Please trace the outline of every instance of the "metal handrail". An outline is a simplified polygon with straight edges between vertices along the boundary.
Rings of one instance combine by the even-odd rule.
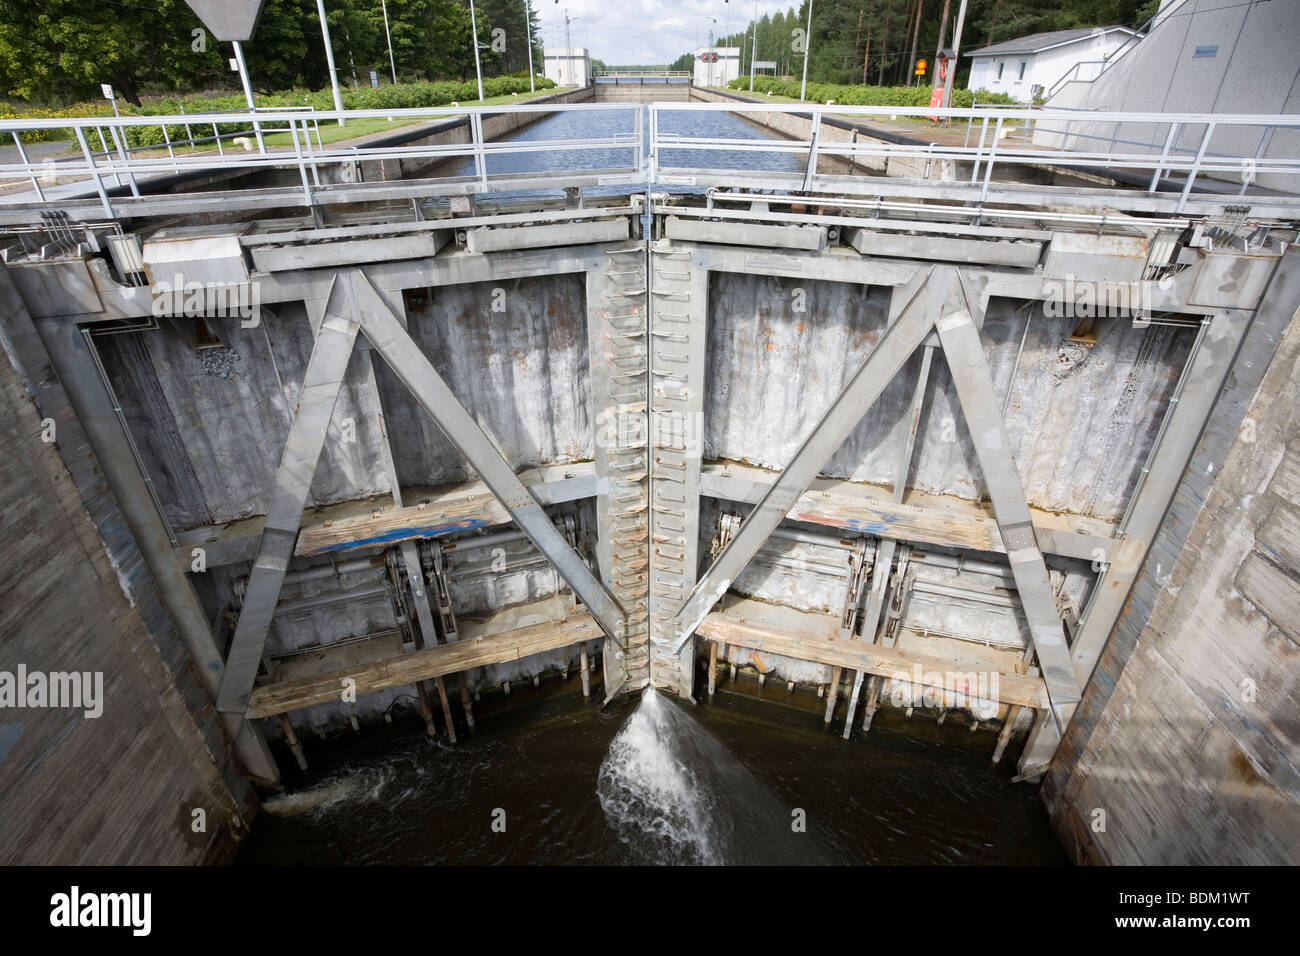
[[[1155,195],[1160,181],[1178,173],[1187,178],[1173,212],[1180,213],[1185,209],[1198,176],[1210,173],[1234,173],[1242,175],[1242,192],[1261,175],[1300,176],[1300,158],[1265,157],[1268,141],[1275,129],[1300,130],[1300,115],[1238,114],[1162,114],[1088,111],[1045,107],[1034,109],[1035,129],[1060,138],[1060,146],[1013,146],[1000,142],[1005,122],[1023,120],[1026,115],[1015,108],[957,108],[840,106],[731,103],[655,104],[651,108],[651,171],[655,181],[680,182],[687,177],[696,185],[728,185],[741,175],[755,173],[744,168],[704,170],[664,166],[662,150],[714,150],[728,152],[776,152],[807,157],[803,173],[761,173],[754,178],[777,182],[801,182],[805,191],[816,189],[820,180],[829,191],[833,182],[817,172],[817,159],[825,155],[853,161],[870,157],[952,160],[972,163],[971,182],[980,185],[977,202],[988,200],[994,167],[1000,164],[1139,170],[1152,176],[1146,195]],[[825,116],[876,118],[963,118],[982,123],[980,144],[960,146],[830,141],[817,135]],[[788,113],[810,118],[813,135],[808,139],[760,140],[687,136],[661,132],[660,113],[709,110],[746,114]],[[1216,130],[1251,127],[1262,129],[1259,147],[1252,155],[1210,152],[1208,148]],[[1163,147],[1157,142],[1139,143],[1096,135],[1085,128],[1099,124],[1131,124],[1170,128]],[[1177,135],[1189,127],[1204,129],[1194,151],[1172,147]],[[1280,203],[1300,215],[1300,195],[1283,194]],[[1103,140],[1110,149],[1077,148],[1080,140]],[[992,127],[992,141],[986,144],[988,128]],[[836,178],[833,185],[843,186],[843,178]]]
[[[82,155],[59,160],[59,173],[92,179],[106,215],[114,217],[104,180],[112,179],[111,188],[126,182],[138,197],[137,177],[168,172],[225,170],[252,170],[289,166],[299,167],[305,201],[314,206],[314,196],[327,180],[321,177],[321,167],[358,161],[473,158],[473,177],[483,189],[489,188],[488,158],[493,155],[564,150],[603,151],[632,151],[631,165],[609,166],[606,170],[617,182],[644,183],[642,104],[612,103],[608,104],[524,104],[495,107],[448,107],[323,111],[314,108],[276,107],[275,123],[284,123],[292,141],[289,147],[249,153],[224,152],[217,136],[218,152],[181,156],[170,149],[167,157],[134,156],[130,153],[164,146],[122,148],[119,140],[127,128],[189,125],[249,124],[266,120],[262,111],[212,111],[196,114],[48,119],[0,120],[0,136],[9,133],[20,141],[22,131],[72,128]],[[339,119],[373,118],[423,120],[448,119],[469,116],[470,143],[362,147],[321,145],[318,123]],[[489,141],[483,133],[482,118],[502,114],[549,114],[559,110],[625,113],[631,117],[631,131],[583,140]],[[28,161],[20,145],[21,163],[0,163],[0,180],[38,179],[48,165]],[[102,150],[91,150],[86,132],[102,137],[102,130],[108,130],[119,148],[110,150],[104,137]],[[44,202],[50,198],[42,194],[37,182],[37,198]],[[317,142],[313,144],[310,129],[317,130]]]
[[[0,180],[34,180],[38,200],[47,202],[38,178],[48,164],[30,162],[21,147],[20,132],[36,129],[73,129],[82,155],[59,161],[59,171],[92,179],[107,218],[116,218],[106,189],[126,183],[138,197],[138,177],[168,172],[297,167],[307,205],[331,187],[325,168],[362,161],[471,159],[472,173],[464,177],[443,177],[459,192],[509,191],[510,185],[546,179],[549,187],[576,181],[646,186],[701,185],[733,186],[748,179],[776,189],[857,193],[881,192],[882,180],[855,169],[860,159],[921,160],[926,175],[903,181],[918,189],[954,193],[952,180],[931,181],[928,173],[934,161],[970,164],[969,183],[962,187],[962,197],[984,205],[995,185],[995,169],[1014,164],[1076,169],[1093,168],[1139,171],[1149,188],[1126,195],[1155,197],[1163,180],[1183,176],[1181,196],[1132,207],[1181,214],[1193,198],[1221,203],[1225,190],[1194,189],[1199,175],[1240,174],[1243,194],[1259,176],[1300,176],[1300,158],[1266,155],[1274,131],[1300,131],[1300,116],[1260,114],[1163,114],[1091,111],[1045,107],[956,108],[798,105],[732,102],[697,102],[541,104],[330,111],[291,107],[275,108],[273,122],[286,126],[292,146],[257,152],[222,151],[220,133],[217,154],[138,156],[141,147],[123,148],[129,127],[238,124],[267,121],[265,112],[225,111],[178,115],[0,120],[0,133],[18,138],[21,162],[0,164]],[[319,136],[319,122],[372,117],[416,121],[468,117],[469,142],[416,145],[323,145]],[[630,115],[629,131],[583,139],[489,140],[484,132],[484,119],[496,114],[545,115],[590,111]],[[948,118],[969,120],[967,140],[961,145],[833,139],[821,130],[829,117],[853,119]],[[726,112],[743,118],[783,113],[812,121],[808,139],[790,139],[774,132],[763,138],[685,135],[666,129],[661,116],[674,113]],[[488,175],[491,156],[558,151],[605,154],[632,151],[631,163],[603,162],[574,173]],[[801,158],[798,172],[763,172],[741,162],[703,170],[666,166],[664,150],[792,154]],[[1223,132],[1249,127],[1261,130],[1257,148],[1250,155],[1223,150]],[[1300,215],[1299,196],[1256,189],[1251,199],[1265,209]],[[1035,127],[1035,145],[1001,141],[1008,123],[1022,124],[1030,116]],[[851,162],[852,176],[829,175],[817,170],[821,156]],[[1147,143],[1119,137],[1125,123],[1152,129],[1156,138]],[[1109,192],[1108,203],[1123,207],[1122,193]],[[972,145],[969,127],[980,126],[980,141]],[[91,149],[92,136],[104,149]],[[1034,192],[1039,201],[1049,186]],[[1179,141],[1193,136],[1194,147]]]
[[[1076,64],[1050,88],[1046,95],[1048,99],[1055,94],[1072,73],[1077,72],[1078,66],[1101,63],[1103,67],[1094,78],[1083,82],[1093,83],[1098,79],[1133,46],[1151,34],[1153,24],[1164,15],[1173,12],[1173,7],[1182,4],[1174,4],[1161,9],[1142,24],[1112,53],[1101,60],[1085,61]]]

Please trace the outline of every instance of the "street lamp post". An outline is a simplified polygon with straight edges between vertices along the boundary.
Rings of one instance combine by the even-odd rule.
[[[395,68],[395,63],[391,39],[391,33],[389,29],[389,23],[386,8],[386,0],[381,0],[381,5],[385,28],[388,52],[390,59],[390,66],[393,84],[397,86],[397,80]]]
[[[714,41],[714,35],[713,28],[718,22],[717,18],[710,16],[705,16],[711,23],[706,57],[706,61],[708,65],[708,74],[707,86],[712,87],[716,85],[715,82],[714,59],[717,55],[717,51]]]
[[[750,84],[749,88],[751,93],[754,89],[755,71],[755,67],[757,44],[757,26],[758,20],[757,9],[757,0],[755,0],[754,15],[752,26],[751,67]]]
[[[949,64],[945,81],[942,106],[948,108],[951,104],[951,95],[955,74],[958,67],[960,46],[967,6],[967,0],[961,0],[953,38],[953,53],[952,62]],[[943,125],[947,125],[952,121],[945,117],[943,121]]]
[[[811,22],[812,4],[813,0],[808,0],[808,16],[806,32],[804,39],[805,47],[804,54],[803,72],[801,84],[801,93],[800,98],[801,102],[805,100],[808,62],[810,52],[811,38]]]
[[[472,43],[474,51],[478,93],[478,98],[480,102],[484,100],[484,92],[479,53],[479,43],[477,35],[475,6],[473,0],[470,0],[471,12],[472,36]]]
[[[335,110],[342,113],[343,107],[326,16],[324,0],[317,0],[318,14],[321,23],[323,38],[327,60],[327,64],[331,82]],[[346,120],[340,116],[339,126],[346,126]]]
[[[525,0],[526,16],[526,31],[528,46],[528,58],[530,81],[530,92],[535,93],[535,75],[533,61],[533,40],[531,32],[531,6],[529,0]]]

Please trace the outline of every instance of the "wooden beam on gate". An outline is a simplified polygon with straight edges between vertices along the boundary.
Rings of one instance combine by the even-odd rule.
[[[952,508],[915,501],[903,504],[894,502],[888,489],[817,478],[797,500],[788,519],[817,524],[856,534],[866,534],[903,543],[994,553],[1006,553],[995,520],[974,503],[954,500]],[[1045,553],[1088,561],[1106,561],[1117,541],[1103,531],[1107,524],[1097,519],[1077,518],[1078,525],[1095,527],[1097,531],[1076,531],[1047,524],[1062,518],[1042,511],[1033,511],[1035,532]],[[710,497],[751,503],[759,501],[775,477],[773,473],[747,465],[711,462],[702,469],[702,491]]]
[[[737,646],[798,660],[861,671],[887,678],[905,676],[910,681],[945,689],[947,675],[970,673],[973,669],[950,660],[859,640],[838,640],[827,632],[837,626],[836,619],[828,615],[804,614],[809,618],[826,618],[826,628],[801,629],[784,626],[779,628],[735,616],[728,612],[710,612],[696,631],[697,636],[708,641]],[[1048,699],[1043,679],[1035,676],[997,671],[995,681],[990,673],[987,684],[988,698],[1002,703],[1039,708],[1047,707]],[[970,688],[969,697],[976,698],[975,688]],[[937,680],[925,675],[943,675]]]
[[[438,488],[409,487],[401,491],[405,499],[416,503],[403,508],[395,506],[393,496],[387,495],[313,508],[303,513],[295,557],[376,547],[409,539],[436,537],[469,529],[509,523],[510,517],[483,482],[476,481]],[[182,570],[191,571],[195,548],[203,548],[206,568],[254,560],[264,523],[264,515],[178,533],[175,553]],[[594,468],[588,461],[561,466],[548,466],[519,473],[519,478],[540,502],[547,505],[593,497],[597,491]]]
[[[263,717],[339,700],[343,679],[354,679],[356,693],[370,693],[392,687],[409,685],[478,667],[513,661],[603,636],[601,628],[589,613],[582,611],[561,620],[539,623],[486,636],[471,638],[382,659],[344,666],[314,675],[259,686],[252,692],[247,711],[247,717]]]

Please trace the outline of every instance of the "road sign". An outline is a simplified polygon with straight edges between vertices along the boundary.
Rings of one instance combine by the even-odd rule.
[[[113,88],[108,84],[101,84],[101,90],[103,97],[110,100],[114,99],[114,95]]]
[[[756,70],[775,70],[777,66],[777,61],[763,61],[755,60],[753,65]]]
[[[379,86],[379,83],[377,71],[372,69],[369,74],[371,87],[376,88]]]
[[[928,65],[927,61],[924,59],[919,59],[916,63],[914,74],[917,75],[924,75],[927,69]]]

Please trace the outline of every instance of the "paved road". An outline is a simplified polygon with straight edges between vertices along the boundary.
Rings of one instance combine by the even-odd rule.
[[[29,161],[38,162],[45,159],[74,154],[77,149],[71,141],[55,141],[23,144]],[[14,145],[0,146],[0,164],[15,164],[23,162],[17,149]]]

